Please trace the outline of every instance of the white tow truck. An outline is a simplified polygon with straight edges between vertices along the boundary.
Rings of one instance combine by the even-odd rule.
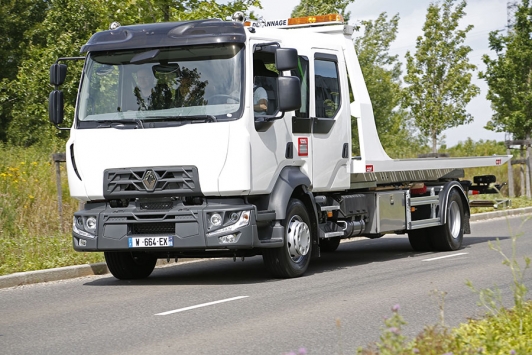
[[[511,156],[390,160],[379,141],[369,96],[352,42],[353,27],[346,25],[339,14],[257,22],[248,21],[238,12],[230,22],[217,19],[121,26],[115,23],[110,30],[95,33],[81,49],[83,57],[60,58],[50,67],[50,83],[56,87],[49,99],[50,120],[59,128],[63,121],[63,94],[58,87],[65,81],[67,60],[85,60],[70,135],[66,147],[70,194],[85,204],[73,217],[73,246],[76,251],[103,251],[110,271],[118,279],[148,278],[158,259],[230,257],[241,258],[262,255],[266,267],[275,277],[296,277],[304,274],[312,257],[336,250],[341,239],[359,236],[377,238],[389,233],[407,234],[413,250],[455,250],[461,247],[464,234],[470,233],[468,190],[485,191],[491,177],[479,177],[480,185],[458,180],[464,176],[464,168],[503,165]],[[352,125],[358,126],[360,153],[354,156],[352,152]]]

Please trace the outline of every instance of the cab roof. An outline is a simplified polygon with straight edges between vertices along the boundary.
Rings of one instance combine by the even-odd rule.
[[[119,50],[190,45],[205,44],[228,43],[244,43],[246,38],[245,30],[242,23],[223,21],[219,19],[211,19],[207,20],[203,20],[176,22],[171,22],[122,26],[114,30],[102,31],[94,34],[85,45],[82,46],[81,53],[97,51]]]

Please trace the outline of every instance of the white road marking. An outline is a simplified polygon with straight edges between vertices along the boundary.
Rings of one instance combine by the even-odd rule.
[[[463,255],[469,254],[466,252],[462,253],[460,253],[449,255],[438,257],[428,259],[424,259],[421,261],[430,261],[442,259],[447,258]]]
[[[179,309],[169,311],[156,314],[154,315],[167,315],[171,314],[185,311],[194,309],[208,306],[226,302],[232,301],[249,297],[250,296],[237,296],[239,297],[235,297],[216,301],[206,303],[187,307]]]

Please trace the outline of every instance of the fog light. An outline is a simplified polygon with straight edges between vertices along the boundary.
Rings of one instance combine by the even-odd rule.
[[[86,228],[89,230],[95,230],[97,222],[95,217],[91,216],[86,219]]]
[[[210,222],[213,227],[217,227],[221,225],[222,223],[222,218],[220,214],[216,213],[213,213],[210,218]]]
[[[86,240],[82,239],[78,239],[78,242],[79,246],[85,247],[87,244]]]
[[[238,242],[240,235],[240,233],[236,234],[231,234],[223,236],[218,237],[220,243],[225,244],[230,244]]]

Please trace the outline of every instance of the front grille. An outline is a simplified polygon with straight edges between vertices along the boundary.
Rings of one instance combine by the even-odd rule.
[[[136,168],[108,169],[104,171],[104,177],[103,181],[104,193],[104,198],[130,198],[154,196],[180,196],[201,195],[201,190],[199,184],[199,178],[197,168],[193,166],[184,166],[180,167],[170,167]]]
[[[155,235],[164,235],[175,234],[175,223],[136,223],[134,224],[130,224],[130,235],[142,235],[146,234]]]

